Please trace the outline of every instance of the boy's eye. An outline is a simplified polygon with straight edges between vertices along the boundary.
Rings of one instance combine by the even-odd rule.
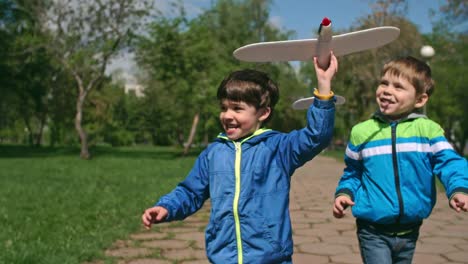
[[[388,81],[386,80],[381,80],[380,83],[380,85],[386,85],[384,86],[388,85]]]
[[[401,83],[395,82],[397,83],[395,83],[392,85],[396,88],[394,89],[404,89],[404,88]]]

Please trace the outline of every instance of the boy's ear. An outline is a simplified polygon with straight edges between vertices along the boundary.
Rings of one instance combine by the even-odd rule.
[[[264,107],[260,109],[259,110],[259,115],[258,120],[261,122],[265,121],[270,115],[271,113],[271,108],[269,107]]]
[[[426,94],[428,93],[424,93],[420,95],[419,95],[417,99],[416,98],[415,108],[422,108],[427,102],[429,98],[430,97]]]

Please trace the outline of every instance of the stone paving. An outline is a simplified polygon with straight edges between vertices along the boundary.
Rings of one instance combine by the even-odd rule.
[[[333,194],[338,180],[343,170],[343,164],[331,158],[319,156],[296,171],[292,179],[291,200],[290,205],[293,228],[293,235],[295,248],[293,259],[294,264],[311,264],[334,263],[347,264],[362,263],[355,231],[355,223],[350,211],[343,219],[335,219],[332,215]],[[142,228],[140,232],[131,235],[128,240],[116,241],[112,247],[106,250],[105,254],[119,264],[200,264],[209,263],[205,254],[204,229],[208,221],[209,213],[209,202],[198,212],[184,221],[156,225],[149,231]],[[468,263],[468,213],[457,213],[449,208],[447,199],[442,192],[438,197],[438,203],[429,219],[425,221],[422,227],[413,263],[430,264],[434,263],[455,264]]]

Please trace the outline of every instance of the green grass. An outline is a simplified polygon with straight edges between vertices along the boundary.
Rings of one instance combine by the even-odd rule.
[[[196,156],[180,157],[180,151],[169,148],[99,148],[92,150],[93,159],[86,161],[78,157],[79,150],[71,148],[33,148],[17,146],[0,146],[0,263],[78,263],[98,259],[104,259],[103,251],[118,239],[122,239],[141,228],[140,217],[143,210],[153,204],[157,198],[171,190],[178,182],[184,178],[192,166]]]

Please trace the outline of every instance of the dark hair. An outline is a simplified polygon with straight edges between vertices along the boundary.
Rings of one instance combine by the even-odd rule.
[[[408,57],[399,58],[391,61],[384,65],[382,72],[382,76],[388,73],[393,75],[400,76],[408,80],[415,88],[417,94],[421,94],[426,93],[429,97],[433,92],[435,87],[435,83],[431,76],[431,69],[426,63],[411,56],[406,56]]]
[[[276,84],[270,79],[266,73],[260,71],[249,69],[234,71],[227,76],[221,83],[218,88],[217,97],[220,102],[224,100],[229,100],[238,102],[241,101],[253,106],[257,109],[270,107],[272,113],[275,106],[279,99],[279,90]],[[270,113],[270,117],[265,121],[269,120],[272,115]]]

